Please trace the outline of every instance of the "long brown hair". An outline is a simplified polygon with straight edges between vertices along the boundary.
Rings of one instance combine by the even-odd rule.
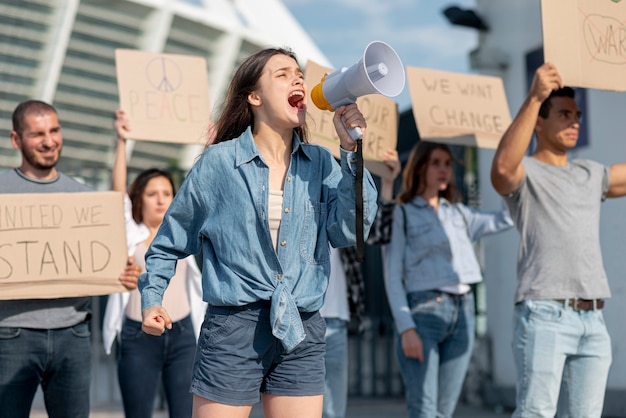
[[[435,149],[441,150],[447,153],[453,162],[454,160],[451,150],[447,145],[443,144],[419,141],[412,150],[402,175],[402,189],[397,199],[399,203],[408,203],[423,192],[426,186],[426,173],[431,155]],[[453,175],[450,180],[446,189],[439,192],[439,196],[443,197],[452,203],[460,201],[460,193],[455,184]]]
[[[239,137],[248,127],[254,125],[254,116],[250,105],[247,100],[250,93],[258,88],[258,82],[265,66],[272,56],[280,54],[285,55],[297,61],[295,54],[291,50],[280,48],[268,48],[259,51],[247,58],[237,69],[229,86],[221,114],[213,128],[215,133],[214,139],[207,142],[207,146]],[[306,123],[294,129],[304,143],[308,143],[308,129]]]

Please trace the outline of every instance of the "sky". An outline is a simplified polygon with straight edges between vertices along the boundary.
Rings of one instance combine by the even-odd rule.
[[[449,6],[456,5],[462,8],[472,8],[475,0],[282,0],[284,4],[332,64],[334,68],[349,67],[360,59],[367,44],[375,40],[386,42],[396,51],[405,66],[421,67],[448,71],[470,73],[468,53],[477,46],[477,30],[451,25],[441,11]],[[403,92],[393,99],[399,104],[399,110],[403,111],[411,107],[411,102],[407,84]]]

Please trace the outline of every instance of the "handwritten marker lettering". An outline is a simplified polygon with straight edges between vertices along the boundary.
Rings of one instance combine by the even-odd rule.
[[[622,64],[626,63],[626,26],[616,19],[611,17],[594,14],[587,16],[583,23],[584,33],[584,39],[587,50],[593,60],[611,64]]]

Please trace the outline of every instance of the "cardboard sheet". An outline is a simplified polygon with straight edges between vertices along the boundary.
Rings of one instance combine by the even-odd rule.
[[[127,113],[131,127],[130,139],[152,141],[194,144],[206,144],[210,120],[210,111],[207,66],[205,58],[194,56],[155,53],[135,50],[117,49],[115,53],[120,106]]]
[[[123,209],[123,195],[118,192],[86,192],[76,193],[0,194],[0,299],[50,298],[98,295],[127,291],[118,279],[126,265],[127,251]]]
[[[420,138],[427,141],[459,145],[475,146],[483,148],[496,148],[502,136],[511,122],[511,118],[502,80],[496,77],[464,74],[422,68],[406,67],[413,112]]]
[[[565,84],[569,86],[619,91],[626,91],[626,1],[604,0],[542,0],[541,4],[544,47],[544,60],[556,66]]]

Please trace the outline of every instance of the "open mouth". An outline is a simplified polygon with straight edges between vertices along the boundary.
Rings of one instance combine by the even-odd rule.
[[[298,90],[291,92],[289,96],[288,101],[290,105],[291,106],[298,109],[298,110],[302,110],[304,107],[304,100],[305,96],[303,91],[299,90]]]

